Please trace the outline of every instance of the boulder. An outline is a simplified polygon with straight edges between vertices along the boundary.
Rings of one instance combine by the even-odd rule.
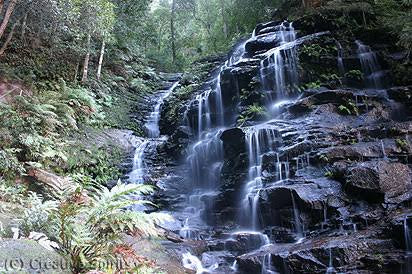
[[[239,128],[233,128],[223,132],[220,138],[223,142],[224,149],[225,153],[225,158],[228,159],[232,159],[238,155],[246,152],[245,135],[245,133]]]
[[[39,183],[41,187],[43,187],[47,189],[51,189],[54,191],[60,191],[69,186],[73,183],[71,181],[69,178],[63,177],[57,175],[42,169],[30,169],[28,172],[28,176],[34,179],[36,183]]]
[[[363,270],[383,271],[386,273],[399,273],[401,263],[400,259],[400,253],[390,253],[394,247],[390,240],[382,240],[374,238],[368,238],[374,236],[363,233],[356,233],[358,234],[336,237],[322,237],[315,240],[307,240],[301,243],[295,244],[278,244],[264,247],[259,250],[238,257],[237,260],[241,273],[260,273],[262,269],[263,258],[270,254],[271,263],[276,269],[282,273],[325,273],[327,269],[333,270],[333,273],[338,272],[362,271]]]
[[[10,239],[5,239],[0,242],[0,261],[2,262],[0,265],[0,269],[4,270],[4,263],[7,262],[11,263],[14,259],[13,266],[15,268],[8,268],[8,273],[27,273],[31,274],[40,273],[50,274],[61,273],[72,273],[70,267],[70,262],[61,256],[56,252],[47,250],[35,241],[26,239],[20,239],[16,240]]]
[[[345,187],[351,191],[359,191],[364,199],[370,199],[384,197],[385,202],[399,202],[411,197],[412,185],[412,176],[410,168],[408,166],[401,163],[392,163],[388,161],[372,161],[370,162],[365,162],[357,163],[349,167],[345,173],[344,177],[346,183]],[[405,194],[409,194],[408,197],[401,197]]]
[[[324,158],[329,162],[336,162],[342,160],[353,160],[376,159],[383,158],[387,156],[395,156],[402,153],[402,149],[397,146],[394,140],[389,139],[385,139],[380,142],[362,142],[351,145],[349,145],[330,147],[322,150],[318,153],[318,157]]]
[[[259,52],[267,51],[280,45],[281,41],[281,38],[278,32],[269,32],[271,33],[267,33],[260,35],[254,37],[249,40],[248,41],[245,46],[247,53],[248,53],[252,56]]]

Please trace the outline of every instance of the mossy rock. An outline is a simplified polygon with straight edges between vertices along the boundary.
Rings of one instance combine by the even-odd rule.
[[[47,250],[35,241],[23,239],[16,240],[8,239],[0,241],[0,273],[48,273],[52,274],[59,273],[71,273],[68,261],[56,252]]]

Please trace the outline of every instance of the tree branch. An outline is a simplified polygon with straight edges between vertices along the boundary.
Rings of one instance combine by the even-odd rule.
[[[17,25],[18,25],[18,21],[16,21],[13,25],[10,32],[9,33],[5,42],[0,50],[0,58],[3,55],[12,39]]]
[[[9,20],[14,10],[16,4],[18,0],[10,0],[8,7],[7,6],[6,12],[1,23],[0,28],[0,40],[3,35],[9,22]],[[4,1],[2,0],[0,0],[0,1]]]

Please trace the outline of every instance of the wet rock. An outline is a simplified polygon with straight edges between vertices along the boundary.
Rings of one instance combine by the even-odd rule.
[[[342,160],[353,160],[376,159],[383,158],[387,156],[397,155],[403,152],[396,144],[394,140],[387,139],[380,142],[363,142],[350,145],[331,147],[322,150],[318,153],[318,157],[325,159],[328,162],[336,162]]]
[[[366,270],[385,271],[395,271],[399,271],[401,261],[393,258],[399,258],[399,253],[391,253],[394,247],[390,240],[383,240],[366,237],[373,236],[363,233],[360,233],[352,235],[330,238],[319,238],[315,240],[307,240],[300,244],[289,244],[281,245],[279,244],[263,248],[260,250],[243,255],[237,258],[241,273],[249,273],[252,267],[254,271],[258,271],[262,269],[262,258],[266,255],[271,254],[272,263],[279,270],[283,272],[296,273],[325,273],[327,268],[332,267],[338,272],[345,272]]]
[[[254,59],[250,59],[251,61],[239,63],[239,66],[231,67],[224,70],[221,74],[221,86],[222,96],[224,106],[228,108],[227,111],[231,110],[237,102],[240,93],[243,89],[247,90],[251,90],[251,85],[252,79],[258,75],[259,71],[259,67]]]
[[[185,126],[179,126],[174,132],[163,148],[165,150],[169,156],[171,156],[176,159],[179,159],[182,155],[183,150],[185,149],[190,142],[190,139],[193,135],[190,128],[189,128]],[[158,148],[161,150],[162,148]]]
[[[262,31],[265,29],[271,28],[278,29],[279,24],[280,26],[281,21],[270,21],[272,22],[267,22],[258,24],[255,28],[255,33],[257,34],[261,34],[265,33]]]
[[[264,235],[260,233],[246,232],[241,232],[237,233],[234,233],[230,239],[226,241],[225,246],[229,251],[233,251],[242,253],[246,253],[256,249],[262,246],[266,242],[265,237]]]
[[[282,226],[287,223],[294,223],[294,211],[297,210],[301,213],[299,217],[306,228],[311,227],[322,221],[324,217],[324,209],[326,208],[330,215],[337,210],[337,208],[345,205],[345,195],[342,190],[340,183],[335,181],[324,178],[314,179],[315,180],[301,182],[295,181],[289,181],[282,184],[276,184],[264,188],[261,192],[259,203],[261,212],[265,225]]]
[[[383,196],[386,203],[387,202],[400,202],[403,200],[411,197],[412,189],[412,180],[410,168],[406,165],[399,163],[393,163],[386,161],[372,161],[370,162],[357,163],[349,167],[345,173],[346,188],[353,192],[359,191],[363,199],[372,200],[376,199],[380,200],[379,197]],[[408,193],[407,197],[398,197]]]
[[[14,269],[8,271],[15,273],[31,273],[29,274],[40,273],[50,274],[59,273],[72,273],[69,261],[62,257],[56,252],[47,250],[35,241],[26,239],[13,240],[11,239],[3,239],[0,243],[0,260],[3,262],[1,266],[2,270],[4,270],[5,262],[10,262],[10,260],[15,260],[19,262]]]
[[[257,52],[266,51],[276,47],[280,45],[281,39],[279,36],[280,35],[276,32],[272,32],[270,33],[266,33],[252,38],[246,43],[245,47],[247,52],[252,56],[256,54]]]
[[[238,128],[233,128],[223,132],[220,138],[223,142],[225,154],[225,158],[229,159],[233,159],[234,158],[241,153],[245,153],[246,148],[245,139],[245,134],[242,129]]]
[[[396,101],[410,106],[412,102],[412,86],[407,86],[409,87],[396,87],[388,89],[387,91],[389,98],[390,98]]]

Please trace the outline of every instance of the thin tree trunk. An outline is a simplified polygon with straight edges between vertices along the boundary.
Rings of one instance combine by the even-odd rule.
[[[88,70],[90,55],[90,50],[91,36],[92,35],[88,34],[87,39],[87,43],[86,50],[87,50],[84,61],[83,69],[83,73],[82,80],[81,80],[83,83],[86,82],[86,81],[88,77]]]
[[[13,25],[9,33],[5,42],[1,48],[0,51],[0,56],[2,56],[6,50],[13,37],[15,30],[18,24],[18,21],[16,21]]]
[[[22,41],[24,40],[25,32],[26,32],[27,20],[28,14],[27,12],[24,16],[21,27],[21,37],[20,37]]]
[[[10,0],[9,4],[7,8],[4,16],[0,26],[0,39],[1,39],[4,33],[9,22],[11,16],[14,10],[15,6],[17,2],[17,0]]]
[[[105,46],[106,44],[104,39],[103,38],[101,49],[99,61],[98,66],[97,75],[97,79],[100,80],[102,68],[103,61],[105,50]]]
[[[223,23],[223,30],[225,38],[226,40],[228,37],[228,26],[227,21],[225,15],[225,13],[224,0],[219,1],[221,2],[221,12]]]
[[[176,48],[175,25],[175,18],[176,4],[176,0],[173,0],[172,4],[171,17],[170,25],[171,29],[171,38],[172,56],[172,61],[174,65],[176,61]]]
[[[2,15],[4,3],[4,0],[0,0],[0,17]]]
[[[76,61],[76,64],[74,76],[74,82],[76,83],[78,79],[78,74],[80,67],[80,60]]]

